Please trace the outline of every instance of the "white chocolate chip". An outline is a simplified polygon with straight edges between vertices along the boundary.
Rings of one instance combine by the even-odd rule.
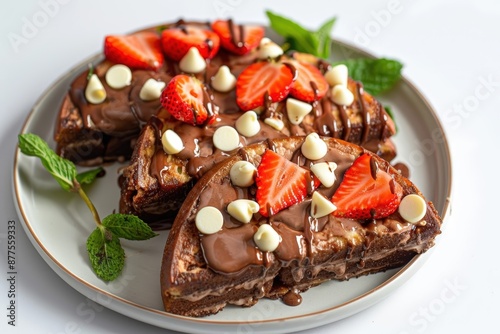
[[[255,243],[261,251],[269,252],[273,252],[279,245],[281,238],[279,234],[273,229],[271,225],[267,224],[262,224],[258,229],[253,238]]]
[[[240,141],[239,135],[237,131],[233,127],[229,126],[223,126],[218,128],[214,133],[213,138],[213,142],[215,147],[223,151],[231,151],[239,147]]]
[[[85,96],[88,102],[92,103],[93,104],[99,104],[103,102],[106,98],[107,95],[105,90],[104,87],[96,74],[92,74],[89,80],[88,81],[85,91]]]
[[[213,234],[217,232],[222,228],[223,224],[223,216],[221,212],[216,208],[211,206],[207,206],[199,210],[195,218],[195,224],[199,231],[204,234]]]
[[[339,64],[329,69],[325,74],[325,78],[329,85],[333,87],[333,86],[340,85],[347,86],[348,78],[348,70],[347,66],[343,64]]]
[[[236,78],[231,72],[228,66],[222,65],[217,72],[212,78],[211,84],[214,89],[220,92],[228,92],[232,90],[236,85]]]
[[[304,118],[312,109],[312,105],[308,103],[292,98],[288,98],[286,102],[287,115],[289,120],[291,124],[297,125],[301,123]]]
[[[354,96],[353,94],[346,86],[342,85],[335,85],[331,90],[332,100],[337,104],[341,105],[348,106],[352,104],[354,100]]]
[[[121,64],[117,64],[110,67],[106,73],[105,78],[107,84],[112,88],[116,89],[120,89],[130,85],[132,78],[132,73],[129,67]]]
[[[146,101],[150,101],[155,100],[160,98],[162,92],[166,85],[166,83],[161,81],[158,81],[152,78],[149,78],[144,84],[141,89],[139,93],[139,96],[141,100]]]
[[[258,203],[254,201],[245,199],[239,199],[231,202],[227,207],[227,212],[234,218],[243,223],[247,223],[251,221],[253,214],[259,211],[260,207]]]
[[[189,73],[198,73],[202,71],[206,68],[206,61],[201,55],[196,47],[191,47],[188,51],[180,61],[179,64],[179,68],[183,71]]]
[[[336,180],[335,171],[337,167],[337,164],[333,162],[321,162],[315,164],[310,167],[310,169],[313,173],[320,181],[323,186],[328,188],[332,186]]]
[[[184,149],[184,145],[182,139],[173,130],[167,129],[163,134],[161,140],[164,151],[168,154],[176,154],[180,152]]]
[[[314,218],[320,218],[328,215],[337,209],[335,205],[329,200],[318,192],[316,190],[312,195],[312,200],[311,204],[310,215]]]
[[[416,194],[409,194],[402,199],[399,208],[399,212],[403,219],[413,224],[417,223],[425,216],[427,208],[425,200],[420,196]]]
[[[263,37],[260,42],[259,45],[262,46],[273,42],[272,41],[271,39],[267,37]]]
[[[317,133],[311,133],[307,135],[301,147],[301,152],[307,159],[312,160],[317,160],[323,158],[326,154],[328,149],[326,143],[321,139]]]
[[[277,58],[283,54],[283,49],[277,44],[268,38],[262,38],[258,50],[258,58],[261,59]]]
[[[231,167],[230,172],[230,178],[233,185],[241,187],[247,187],[251,186],[254,182],[254,176],[257,170],[255,166],[251,163],[247,161],[238,161]]]
[[[284,124],[282,120],[274,118],[266,118],[265,120],[264,118],[264,123],[270,126],[279,131],[280,131],[284,128]]]
[[[258,116],[255,111],[250,110],[246,112],[237,119],[235,123],[235,127],[240,134],[247,137],[251,137],[257,134],[260,130],[260,124],[258,120]]]

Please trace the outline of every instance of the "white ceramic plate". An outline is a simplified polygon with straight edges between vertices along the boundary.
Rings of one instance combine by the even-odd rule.
[[[302,330],[330,323],[357,313],[379,301],[400,286],[414,274],[429,255],[418,256],[403,268],[342,282],[329,282],[303,293],[303,303],[297,307],[289,307],[279,301],[263,300],[251,308],[228,307],[217,315],[199,319],[189,318],[170,314],[163,311],[159,281],[161,257],[168,232],[163,230],[159,236],[151,240],[139,242],[123,241],[126,254],[126,265],[121,276],[111,283],[104,283],[91,271],[84,242],[95,226],[89,211],[78,195],[65,193],[43,168],[37,159],[16,152],[14,165],[13,188],[15,202],[25,230],[33,245],[52,269],[70,285],[88,298],[129,317],[164,328],[191,333],[205,333],[266,332],[281,333]],[[451,189],[451,164],[448,146],[441,126],[432,108],[408,80],[404,79],[390,92],[379,99],[392,107],[399,130],[398,134],[394,137],[399,154],[396,160],[406,163],[411,169],[411,178],[444,217],[448,209]],[[52,137],[55,118],[62,99],[74,77],[86,68],[89,62],[98,60],[98,55],[83,62],[65,75],[46,91],[35,106],[25,122],[22,133],[37,133],[55,147]],[[119,188],[117,183],[118,164],[106,167],[106,175],[88,188],[88,194],[103,217],[118,209]],[[340,59],[367,54],[338,40],[333,48],[333,59]]]

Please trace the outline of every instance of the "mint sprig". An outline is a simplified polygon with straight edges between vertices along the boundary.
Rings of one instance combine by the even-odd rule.
[[[331,47],[331,31],[335,22],[336,18],[332,18],[323,23],[317,31],[309,31],[291,19],[281,16],[270,11],[266,11],[266,15],[268,16],[270,23],[270,27],[285,39],[285,45],[287,45],[289,49],[312,54],[322,58],[329,58]]]
[[[64,190],[78,193],[88,207],[92,214],[97,227],[90,235],[87,240],[87,250],[92,267],[97,276],[103,280],[110,281],[118,277],[124,268],[125,260],[125,253],[120,243],[120,238],[131,240],[147,240],[157,235],[149,226],[136,216],[123,214],[110,214],[101,221],[98,212],[90,199],[81,187],[82,184],[91,184],[103,170],[98,168],[78,174],[76,167],[72,162],[57,155],[48,145],[45,141],[35,134],[28,133],[19,135],[19,147],[22,153],[31,156],[38,157],[45,168],[55,179]]]
[[[294,50],[311,54],[324,59],[329,57],[332,43],[331,36],[331,32],[336,19],[332,18],[323,23],[317,31],[312,31],[308,30],[293,20],[281,16],[270,11],[265,11],[270,23],[270,27],[285,39],[284,48]],[[384,58],[377,59],[363,58],[355,58],[337,62],[345,64],[348,68],[350,76],[355,80],[362,82],[366,91],[374,95],[379,95],[389,90],[400,80],[403,64],[396,60]]]
[[[374,95],[379,95],[389,90],[400,80],[403,64],[396,60],[384,58],[375,59],[363,58],[355,58],[333,63],[336,64],[341,63],[347,66],[350,76],[355,80],[362,82],[365,90]]]

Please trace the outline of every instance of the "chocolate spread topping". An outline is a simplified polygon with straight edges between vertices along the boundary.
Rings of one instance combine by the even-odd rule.
[[[268,266],[270,261],[281,261],[283,266],[288,266],[294,263],[311,263],[323,250],[340,249],[347,241],[348,249],[364,240],[369,243],[367,234],[372,230],[397,233],[413,228],[413,225],[400,223],[392,216],[381,219],[373,219],[367,226],[361,221],[336,217],[329,215],[315,220],[310,214],[311,196],[302,201],[266,218],[257,213],[253,214],[253,219],[247,224],[240,223],[230,216],[225,210],[228,204],[237,199],[248,199],[255,200],[254,185],[244,192],[243,188],[232,186],[229,178],[224,178],[221,184],[209,184],[200,194],[197,207],[212,206],[219,208],[223,214],[224,222],[223,228],[217,233],[210,235],[201,235],[202,250],[209,267],[218,272],[229,275],[234,274],[249,266]],[[338,166],[335,171],[336,180],[333,186],[329,188],[320,187],[315,190],[327,198],[331,198],[342,180],[345,172],[352,164],[357,157],[331,148],[325,157],[319,161],[336,162]],[[253,240],[253,235],[260,225],[265,223],[270,224],[280,235],[281,241],[277,249],[272,253],[260,251]],[[298,281],[305,273],[296,267],[295,277]],[[304,167],[305,159],[297,159],[300,165]],[[354,256],[349,252],[345,254],[347,258]],[[297,156],[296,152],[291,154]]]

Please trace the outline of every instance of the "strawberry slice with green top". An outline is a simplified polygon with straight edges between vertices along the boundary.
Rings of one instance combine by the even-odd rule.
[[[208,119],[208,113],[204,103],[203,83],[194,77],[181,74],[172,78],[161,94],[160,101],[163,107],[176,119],[192,125],[201,125]]]
[[[217,53],[220,46],[220,41],[217,34],[210,30],[195,26],[189,25],[182,25],[164,30],[162,33],[161,39],[164,52],[169,58],[175,61],[180,61],[189,50],[192,47],[196,47],[201,55],[204,59],[212,59]]]
[[[260,207],[259,213],[265,217],[271,216],[282,210],[300,202],[310,193],[320,185],[320,181],[316,178],[307,170],[281,156],[270,150],[266,150],[262,157],[261,162],[257,170],[256,183],[257,188],[256,195],[256,199]]]
[[[237,79],[236,86],[237,105],[244,111],[251,110],[258,107],[264,106],[266,97],[271,102],[277,102],[281,101],[287,97],[291,86],[295,78],[294,74],[288,65],[278,62],[261,61],[252,64],[243,70]]]
[[[133,69],[137,69],[158,70],[162,65],[164,60],[159,36],[153,32],[140,32],[130,35],[112,35],[106,36],[104,44],[104,53],[106,58],[112,62],[125,65]]]
[[[225,49],[237,55],[245,55],[257,47],[264,36],[265,32],[263,26],[241,25],[234,24],[232,20],[217,20],[212,23],[212,30],[219,36],[221,45]]]
[[[376,161],[370,154],[365,153],[354,161],[353,165],[345,172],[344,177],[338,188],[332,198],[332,202],[336,205],[337,210],[333,212],[333,216],[357,219],[377,219],[386,217],[396,211],[401,200],[403,189],[393,178],[389,173],[378,168]]]
[[[317,67],[309,63],[294,60],[290,60],[291,65],[297,70],[297,78],[293,83],[290,89],[290,95],[297,99],[307,102],[313,102],[320,99],[325,96],[329,87],[328,83],[323,75]]]

